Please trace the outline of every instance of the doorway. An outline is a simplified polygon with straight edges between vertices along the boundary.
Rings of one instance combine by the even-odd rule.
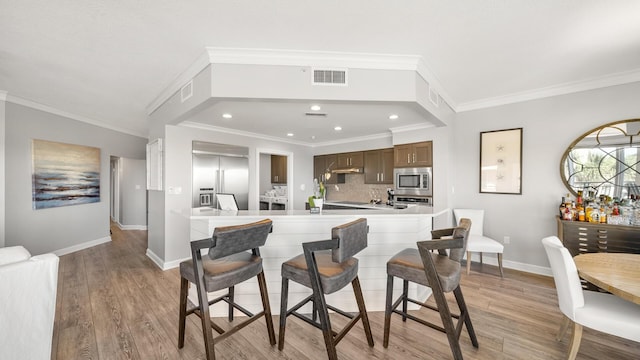
[[[268,210],[287,210],[291,208],[293,197],[293,153],[280,150],[266,149],[256,149],[256,173],[257,179],[255,187],[255,193],[259,195],[254,199],[252,199],[252,203],[255,209]]]

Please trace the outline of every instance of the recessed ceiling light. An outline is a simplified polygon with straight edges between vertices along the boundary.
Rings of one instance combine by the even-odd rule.
[[[232,117],[232,115],[228,113],[225,113],[221,116],[226,119],[231,119]]]
[[[337,131],[341,131],[343,129],[339,126],[337,126],[333,128],[335,129],[333,130]]]
[[[294,136],[294,134],[292,133],[287,133],[287,136],[290,137]]]
[[[321,110],[321,107],[318,105],[313,105],[309,108],[313,111],[317,111]]]
[[[389,116],[390,121],[391,120],[395,120],[399,118],[400,117],[396,114],[393,114]]]

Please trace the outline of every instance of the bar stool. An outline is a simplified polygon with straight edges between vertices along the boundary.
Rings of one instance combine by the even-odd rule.
[[[216,341],[222,340],[264,315],[271,346],[276,343],[267,289],[260,256],[259,247],[264,245],[268,236],[272,229],[272,220],[266,219],[254,223],[216,228],[211,238],[191,242],[192,259],[181,263],[180,268],[181,280],[178,348],[183,348],[184,344],[186,316],[195,313],[201,320],[207,359],[215,359],[214,346],[214,339],[212,333],[212,328],[216,330],[220,335],[216,337]],[[263,311],[254,315],[245,308],[234,302],[234,286],[255,276],[257,277],[263,306]],[[228,317],[229,321],[233,321],[233,310],[237,309],[249,317],[226,331],[212,321],[209,314],[209,306],[221,301],[228,303],[229,309]],[[195,283],[198,296],[198,306],[193,305],[187,298],[189,282]],[[228,293],[212,300],[208,299],[207,293],[220,290],[228,288]],[[201,250],[209,248],[209,253],[201,256]],[[187,309],[188,301],[192,307]]]
[[[283,350],[285,333],[286,319],[289,315],[293,315],[310,324],[322,330],[329,360],[337,359],[336,345],[358,321],[362,321],[366,337],[370,347],[374,346],[373,339],[358,276],[358,259],[352,257],[367,246],[367,238],[368,228],[366,219],[361,218],[352,222],[332,228],[332,239],[321,241],[302,243],[304,253],[289,260],[282,264],[282,290],[279,333],[279,350]],[[351,282],[359,310],[357,315],[347,313],[326,303],[324,295],[333,293],[347,286]],[[289,279],[312,289],[312,294],[287,311]],[[329,309],[352,320],[339,332],[333,332],[328,312]],[[314,303],[311,318],[296,311],[309,302]],[[316,318],[316,314],[319,318],[319,324]]]
[[[455,360],[463,359],[459,343],[459,337],[465,324],[474,348],[479,346],[459,284],[461,273],[461,261],[465,251],[471,221],[465,218],[460,220],[459,226],[455,228],[435,230],[431,231],[433,240],[417,242],[417,248],[411,248],[405,249],[392,257],[387,263],[387,287],[383,347],[388,348],[391,313],[401,314],[403,322],[409,319],[446,333]],[[408,293],[408,285],[409,281],[431,288],[436,302],[437,307],[429,305],[424,302],[409,298]],[[408,313],[407,308],[408,302],[439,312],[444,327],[429,322]],[[453,291],[460,311],[459,315],[451,313],[444,293]],[[403,292],[397,300],[393,303],[393,286],[394,276],[403,280]],[[458,319],[457,324],[453,324],[453,318]],[[396,309],[402,303],[402,310]],[[432,253],[431,250],[438,250],[438,253]]]

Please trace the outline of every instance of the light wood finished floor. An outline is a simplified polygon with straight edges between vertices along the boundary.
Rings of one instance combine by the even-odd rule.
[[[178,269],[162,271],[145,256],[147,244],[146,231],[122,231],[112,226],[114,241],[60,257],[57,306],[53,342],[52,358],[60,360],[75,359],[204,359],[204,348],[198,317],[190,316],[187,321],[186,342],[184,349],[177,349],[179,277]],[[554,341],[561,319],[552,278],[505,270],[505,279],[501,279],[496,268],[474,264],[471,276],[462,275],[462,287],[480,345],[479,349],[473,348],[465,331],[460,338],[465,359],[563,359],[568,346],[569,334],[560,342]],[[370,318],[376,347],[368,348],[361,325],[353,329],[337,347],[339,359],[452,359],[445,334],[409,321],[403,323],[398,315],[393,316],[389,349],[382,348],[384,313],[371,311]],[[292,317],[288,320],[285,349],[281,352],[269,345],[263,320],[258,321],[230,337],[216,344],[217,359],[327,359],[320,331]],[[578,359],[640,359],[640,344],[585,329]],[[437,320],[437,313],[421,310],[426,316]],[[340,317],[335,317],[335,325],[344,324]],[[456,307],[451,296],[451,306]]]

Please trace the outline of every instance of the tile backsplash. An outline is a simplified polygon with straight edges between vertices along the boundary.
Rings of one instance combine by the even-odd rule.
[[[343,184],[327,185],[326,197],[328,201],[347,201],[368,202],[373,199],[379,199],[383,202],[387,201],[387,188],[393,188],[392,184],[377,185],[375,184],[364,184],[364,174],[345,174],[345,183]]]

